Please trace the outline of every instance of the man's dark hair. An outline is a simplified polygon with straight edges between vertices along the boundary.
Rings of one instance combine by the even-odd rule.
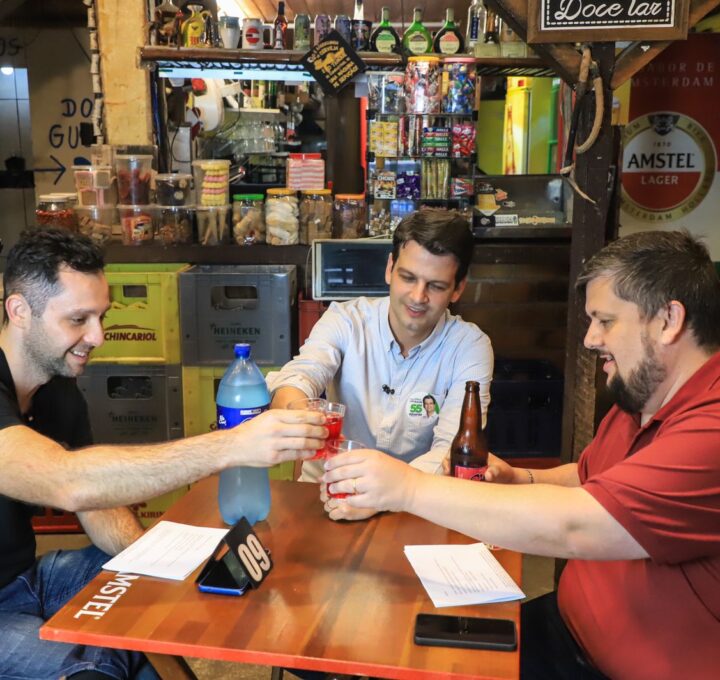
[[[4,296],[5,301],[11,294],[20,294],[26,299],[34,316],[42,316],[48,299],[60,293],[58,279],[60,269],[64,267],[83,273],[94,273],[102,271],[104,264],[102,250],[87,237],[60,229],[48,229],[46,230],[27,230],[22,233],[19,240],[8,252],[3,278]],[[7,310],[3,304],[3,322],[8,323]]]
[[[422,208],[403,219],[395,230],[393,237],[393,263],[397,262],[401,248],[409,241],[414,241],[434,255],[453,255],[457,263],[455,282],[456,287],[466,277],[473,254],[474,242],[469,222],[456,211],[432,208]]]
[[[687,231],[668,231],[638,232],[614,241],[595,254],[584,266],[576,282],[576,288],[584,295],[588,283],[596,278],[604,276],[612,277],[614,293],[620,298],[638,305],[642,319],[653,318],[661,308],[674,300],[684,304],[686,315],[686,321],[700,347],[713,351],[720,346],[720,279],[705,245]]]

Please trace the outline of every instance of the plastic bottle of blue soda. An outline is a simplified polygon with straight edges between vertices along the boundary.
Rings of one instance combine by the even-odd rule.
[[[234,346],[235,359],[226,371],[219,385],[216,400],[218,429],[232,428],[246,420],[256,416],[269,408],[270,396],[263,375],[250,357],[251,345],[244,343],[239,343]],[[225,523],[232,525],[244,516],[251,525],[266,518],[270,509],[270,494],[268,472],[266,468],[250,467],[235,467],[221,471],[218,498],[220,512]]]

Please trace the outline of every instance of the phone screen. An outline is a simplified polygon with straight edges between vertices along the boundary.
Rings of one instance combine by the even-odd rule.
[[[514,651],[517,647],[517,639],[515,622],[511,620],[426,614],[418,614],[416,619],[415,634],[415,644],[426,645],[489,649],[501,651]]]
[[[198,589],[203,592],[240,596],[245,592],[246,586],[240,587],[230,573],[225,562],[219,561],[216,564],[214,569],[207,574],[202,580],[198,582]]]

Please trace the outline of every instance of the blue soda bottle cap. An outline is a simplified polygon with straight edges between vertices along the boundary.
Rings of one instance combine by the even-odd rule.
[[[251,345],[248,343],[236,343],[234,346],[234,354],[235,358],[244,358],[246,359],[250,357],[251,349]]]

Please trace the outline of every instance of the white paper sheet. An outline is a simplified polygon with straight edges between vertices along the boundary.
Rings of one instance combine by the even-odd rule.
[[[405,554],[436,607],[456,606],[472,604],[481,604],[522,599],[525,595],[483,543],[466,545],[427,545],[405,546]]]
[[[166,521],[160,521],[130,546],[103,565],[103,569],[146,575],[175,580],[183,580],[208,558],[229,529],[224,529],[201,527]]]

